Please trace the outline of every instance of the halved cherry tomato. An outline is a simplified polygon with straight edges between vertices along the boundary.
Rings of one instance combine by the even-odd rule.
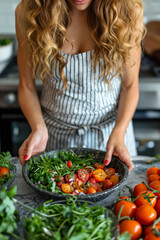
[[[150,191],[143,191],[145,192],[140,192],[138,195],[136,200],[135,201],[136,206],[138,207],[142,205],[147,204],[151,205],[153,207],[155,206],[157,201],[157,196],[156,198],[155,194]]]
[[[72,162],[70,160],[67,162],[67,166],[70,168],[72,168]]]
[[[96,180],[93,178],[89,178],[88,181],[92,183],[96,183]]]
[[[146,185],[144,183],[140,183],[136,185],[135,186],[133,190],[133,193],[135,197],[141,192],[146,191],[148,190]]]
[[[76,180],[77,176],[76,174],[72,173],[71,174],[67,174],[65,177],[66,182],[69,183],[74,182]]]
[[[79,169],[77,175],[78,173],[78,178],[83,182],[84,182],[88,181],[89,177],[89,174],[87,170],[85,169]]]
[[[116,185],[119,181],[119,177],[117,175],[113,174],[110,178],[110,179],[113,183],[113,185]]]
[[[70,185],[66,183],[62,184],[61,187],[62,191],[69,194],[70,193],[72,193],[73,189],[74,188]]]
[[[94,166],[95,169],[103,169],[104,170],[105,169],[105,165],[101,163],[95,163]]]
[[[123,206],[122,213],[121,211],[121,216],[119,217],[129,216],[130,218],[134,217],[137,207],[136,206],[134,203],[124,200],[121,200],[115,205],[114,212],[117,217],[122,206]]]
[[[152,167],[148,169],[147,169],[146,173],[147,179],[150,175],[157,174],[158,174],[159,170],[159,168],[157,167]]]
[[[93,168],[89,166],[87,166],[84,168],[88,171],[89,175],[89,178],[91,178],[93,174]]]
[[[96,189],[92,187],[91,187],[87,189],[87,194],[95,194],[96,193]]]
[[[57,180],[56,178],[56,185],[60,187],[61,187],[62,184],[65,183],[64,177],[63,176],[59,178],[59,176]]]
[[[120,234],[125,233],[123,232],[127,232],[131,234],[131,240],[137,240],[141,237],[142,233],[142,227],[140,223],[138,221],[134,220],[125,220],[121,222],[120,225]]]
[[[0,167],[0,177],[4,177],[6,175],[10,175],[10,170],[6,167]]]
[[[104,190],[108,189],[114,186],[113,182],[109,179],[107,179],[104,181],[103,188]]]
[[[95,169],[97,170],[93,171],[93,176],[97,182],[100,182],[104,181],[107,175],[106,174],[104,171],[105,170],[99,169]]]
[[[98,192],[100,188],[99,184],[97,183],[90,183],[90,187],[96,188],[94,189]]]
[[[149,176],[148,179],[148,184],[149,184],[154,181],[160,181],[160,176],[157,174],[153,174]]]
[[[138,222],[140,222],[140,224],[144,225],[148,225],[152,224],[157,217],[157,213],[155,209],[151,206],[147,204],[143,204],[145,205],[140,205],[142,206],[138,207],[135,213],[135,217]]]
[[[106,168],[105,171],[105,173],[108,175],[105,177],[110,178],[114,173],[115,175],[115,169],[113,168]]]

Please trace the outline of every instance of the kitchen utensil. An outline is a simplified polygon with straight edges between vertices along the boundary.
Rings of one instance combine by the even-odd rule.
[[[84,200],[96,202],[106,198],[113,192],[118,190],[120,186],[122,186],[125,182],[128,176],[128,168],[126,164],[121,161],[118,157],[114,156],[113,156],[111,161],[108,167],[113,167],[119,175],[119,183],[111,188],[98,193],[92,194],[77,195],[77,199],[80,200]],[[66,198],[70,196],[71,195],[65,195],[58,193],[51,192],[41,189],[36,185],[32,183],[29,177],[29,161],[26,161],[22,169],[23,176],[26,182],[34,189],[40,193],[38,194],[40,194],[49,199],[61,200]],[[71,148],[69,149],[61,149],[61,151],[72,151],[76,153],[77,155],[82,154],[88,155],[89,154],[93,154],[93,159],[97,160],[97,162],[101,162],[103,163],[106,152],[104,151],[92,149],[84,148],[83,149],[77,148]],[[59,150],[54,150],[46,153],[40,154],[39,154],[35,156],[38,160],[36,161],[41,161],[40,155],[43,157],[44,155],[48,155],[48,156],[54,153],[58,153]]]

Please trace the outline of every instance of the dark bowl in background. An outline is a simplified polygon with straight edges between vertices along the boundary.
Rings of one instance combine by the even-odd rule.
[[[13,177],[4,184],[2,185],[0,185],[0,190],[4,188],[5,187],[9,187],[14,181],[16,177],[17,171],[16,167],[13,163],[12,165],[13,169],[11,170],[10,171],[11,174],[13,174]]]
[[[108,166],[109,167],[113,167],[119,175],[119,183],[111,188],[98,193],[92,194],[78,195],[76,196],[78,200],[82,200],[94,202],[100,201],[106,198],[111,195],[114,191],[118,190],[120,186],[122,186],[125,182],[128,176],[128,168],[126,164],[121,161],[118,157],[112,155],[112,159]],[[49,155],[56,153],[58,154],[58,151],[68,151],[68,152],[72,151],[78,155],[81,154],[85,154],[85,155],[89,154],[93,154],[93,159],[97,160],[97,162],[104,162],[104,158],[106,153],[105,151],[98,150],[85,148],[79,149],[81,148],[65,148],[67,149],[52,150],[54,151],[47,152],[33,156],[37,158],[37,161],[41,161],[40,156]],[[25,180],[27,184],[28,184],[41,195],[48,199],[61,200],[66,199],[66,198],[71,196],[70,194],[64,195],[63,194],[50,192],[39,188],[39,187],[30,181],[29,176],[29,169],[28,171],[29,165],[29,161],[26,161],[22,169],[22,173]]]
[[[106,218],[108,216],[112,220],[111,231],[111,239],[109,240],[115,240],[119,231],[117,218],[113,212],[109,209],[105,207],[105,214]],[[33,238],[32,237],[28,232],[27,229],[23,226],[23,230],[25,239],[29,240]],[[60,200],[58,201],[54,201],[50,203],[48,203],[48,205],[55,204],[65,204],[66,202],[66,200]],[[87,201],[87,207],[88,206],[90,207],[97,206],[101,207],[103,206],[92,202]],[[78,200],[77,198],[77,203],[79,203],[83,205],[86,201],[82,200]],[[27,216],[30,217],[32,216],[32,213],[31,213]]]

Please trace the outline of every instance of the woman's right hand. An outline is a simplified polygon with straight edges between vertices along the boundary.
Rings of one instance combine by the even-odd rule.
[[[39,130],[35,130],[37,131],[32,131],[28,138],[25,140],[19,149],[19,159],[22,165],[23,166],[26,160],[27,160],[32,156],[41,152],[45,151],[46,145],[47,145],[48,137],[48,133],[45,129],[45,131]]]

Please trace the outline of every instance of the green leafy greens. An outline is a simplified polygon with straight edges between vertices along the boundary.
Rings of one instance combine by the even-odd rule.
[[[0,167],[5,167],[9,169],[10,170],[12,170],[14,166],[10,161],[11,161],[11,156],[10,152],[2,152],[0,155]],[[0,176],[0,186],[1,186],[10,180],[13,176],[13,174],[9,173],[11,174],[8,174],[3,177]]]
[[[48,215],[52,215],[52,218],[49,218],[41,216],[33,212],[31,217],[26,217],[24,222],[24,226],[28,234],[29,239],[40,240],[38,239],[49,240],[97,240],[110,240],[112,236],[111,232],[112,230],[112,219],[108,215],[104,206],[88,206],[87,202],[82,204],[78,203],[75,198],[66,198],[66,204],[59,204],[61,203],[54,204],[50,201],[46,202],[36,209],[40,212]]]

